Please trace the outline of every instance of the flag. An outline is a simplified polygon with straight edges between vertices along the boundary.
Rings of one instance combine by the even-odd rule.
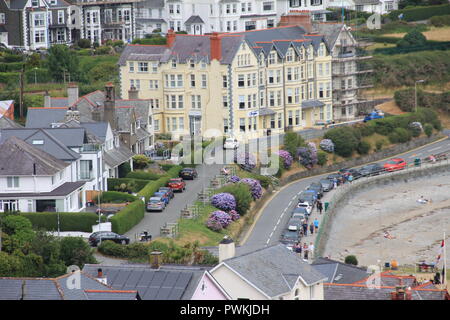
[[[437,255],[436,267],[440,261],[444,248],[445,244],[445,242],[446,241],[442,240],[441,245],[439,249],[438,256]]]

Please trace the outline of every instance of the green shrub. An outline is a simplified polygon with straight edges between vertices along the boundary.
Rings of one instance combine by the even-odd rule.
[[[136,193],[138,192],[146,186],[149,181],[149,180],[136,179],[126,178],[108,178],[107,182],[108,184],[108,190],[115,191],[121,191],[122,189],[122,185],[125,184],[127,188],[130,187],[132,192]]]
[[[78,39],[77,45],[81,48],[90,48],[91,46],[91,41],[88,39],[80,39],[79,41]]]
[[[6,53],[2,58],[3,62],[8,63],[20,62],[24,61],[24,57],[21,55],[20,54]]]
[[[384,140],[378,140],[376,143],[376,151],[380,151],[381,150],[383,145],[384,145]]]
[[[121,245],[109,240],[105,240],[107,241],[102,241],[98,246],[98,251],[102,254],[115,257],[121,258],[125,258],[126,256],[126,246]]]
[[[59,223],[60,231],[69,231],[92,232],[92,225],[98,224],[98,217],[95,213],[85,212],[22,212],[20,215],[30,220],[32,224],[34,229],[43,229],[49,231],[54,231],[58,230],[58,214],[59,216]]]
[[[132,172],[131,171],[131,167],[129,162],[125,162],[120,165],[119,166],[118,171],[119,169],[119,178],[127,177],[128,173]]]
[[[423,46],[426,44],[427,40],[425,36],[422,33],[415,29],[411,29],[397,44],[397,47],[406,47]]]
[[[94,52],[97,55],[106,55],[111,53],[111,47],[107,46],[101,46],[97,48],[96,48]]]
[[[441,27],[445,26],[450,25],[450,15],[442,15],[440,16],[432,16],[430,19],[430,23],[435,27]]]
[[[152,163],[151,159],[146,156],[142,154],[137,155],[133,156],[133,168],[138,169],[143,169],[147,167],[150,163]]]
[[[122,192],[112,191],[105,191],[107,192],[102,192],[100,198],[101,203],[117,203],[132,202],[138,200],[138,198],[130,194]]]
[[[19,72],[21,71],[24,64],[23,62],[12,62],[10,63],[0,63],[0,72]]]
[[[396,128],[393,132],[388,135],[388,137],[391,143],[403,143],[408,142],[411,138],[411,133],[409,130],[402,128]]]
[[[347,264],[351,264],[356,266],[358,265],[358,261],[356,257],[357,256],[351,255],[345,257],[345,261],[343,261]]]
[[[325,139],[331,139],[335,145],[335,153],[343,157],[347,157],[351,156],[353,152],[359,144],[360,138],[358,137],[359,133],[351,127],[337,127],[339,128],[334,128],[328,131],[324,136]]]
[[[171,178],[174,178],[178,177],[180,172],[183,168],[182,166],[178,165],[176,165],[167,171],[167,176]]]
[[[160,166],[162,170],[166,171],[166,172],[175,166],[174,164],[161,164]]]
[[[284,149],[290,153],[293,158],[296,158],[296,155],[298,147],[301,147],[306,145],[306,143],[304,139],[298,134],[294,132],[287,132],[284,136]]]
[[[42,68],[38,68],[35,70],[33,69],[25,71],[25,77],[27,82],[30,83],[35,83],[35,79],[37,83],[44,83],[51,82],[52,79],[48,71],[48,69]]]
[[[318,151],[317,155],[318,161],[318,165],[322,166],[326,165],[328,159],[327,158],[327,153],[322,151]]]
[[[368,154],[371,148],[371,146],[369,142],[365,141],[361,141],[358,145],[356,149],[359,154],[362,155]]]
[[[144,216],[145,212],[145,203],[141,200],[137,200],[127,205],[127,206],[123,209],[114,215],[110,220],[112,227],[112,231],[120,234],[124,234],[132,228],[142,220]]]
[[[365,137],[368,136],[369,136],[375,133],[375,130],[374,123],[371,121],[368,122],[362,125],[357,127],[359,129],[361,136]]]
[[[431,124],[427,123],[426,125],[425,123],[424,130],[425,134],[429,137],[432,135],[433,131],[433,126]]]
[[[2,83],[8,85],[13,85],[17,86],[19,79],[19,73],[13,72],[0,72],[0,83]]]
[[[162,175],[151,172],[137,170],[135,171],[129,172],[126,176],[126,178],[134,179],[149,180],[156,180],[162,177],[160,176]]]
[[[236,210],[241,216],[246,214],[249,209],[251,204],[253,200],[249,186],[243,183],[238,183],[234,184],[230,184],[218,189],[214,191],[214,194],[221,193],[228,193],[232,194],[235,198],[236,202]]]

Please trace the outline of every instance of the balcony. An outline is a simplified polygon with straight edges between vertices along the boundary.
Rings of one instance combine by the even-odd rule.
[[[100,151],[101,151],[102,147],[100,144],[83,144],[82,148],[81,149],[81,153],[96,153]]]

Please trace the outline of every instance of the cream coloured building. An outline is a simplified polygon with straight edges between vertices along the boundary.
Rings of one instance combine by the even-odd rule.
[[[210,136],[213,129],[223,134],[250,139],[272,134],[284,133],[287,129],[295,131],[322,125],[333,120],[332,100],[331,55],[322,35],[308,34],[302,27],[290,26],[248,32],[206,35],[176,35],[170,31],[166,45],[149,46],[143,45],[127,45],[119,61],[120,71],[121,95],[123,99],[128,99],[129,89],[134,86],[138,91],[139,99],[149,99],[153,110],[155,133],[172,133],[175,139],[182,134]]]

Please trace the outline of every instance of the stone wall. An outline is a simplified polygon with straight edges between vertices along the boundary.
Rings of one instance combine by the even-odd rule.
[[[423,164],[419,167],[410,167],[405,170],[383,174],[378,176],[359,179],[351,184],[346,184],[338,188],[329,203],[329,208],[325,213],[321,225],[322,226],[316,239],[315,248],[316,252],[315,253],[316,256],[321,256],[325,248],[334,218],[338,210],[344,206],[354,197],[361,192],[366,192],[371,189],[382,186],[400,182],[407,183],[408,181],[427,177],[441,173],[444,171],[450,171],[450,160],[443,160],[442,162],[431,164]]]

